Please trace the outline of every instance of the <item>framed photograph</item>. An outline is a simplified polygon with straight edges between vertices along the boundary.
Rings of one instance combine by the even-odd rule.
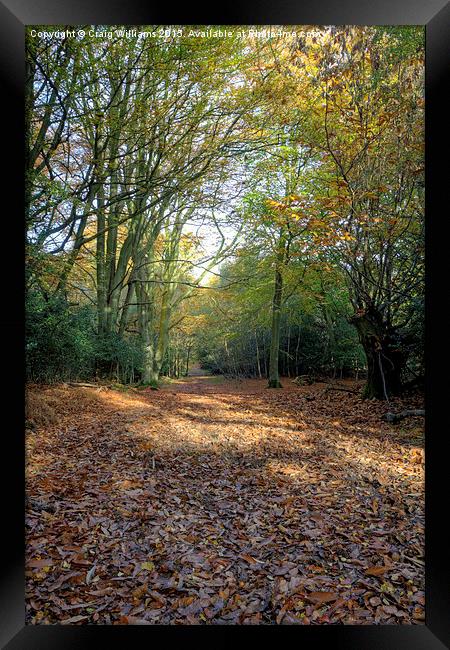
[[[88,647],[156,632],[178,642],[218,633],[258,640],[261,628],[299,641],[349,648],[450,648],[448,545],[443,529],[446,461],[442,446],[446,396],[431,361],[446,367],[444,321],[432,313],[443,300],[437,285],[446,240],[441,231],[447,170],[441,159],[450,50],[448,4],[328,2],[267,8],[246,4],[201,15],[189,6],[179,13],[152,7],[6,0],[0,4],[1,60],[5,117],[4,250],[9,254],[4,283],[3,339],[10,359],[3,372],[5,408],[12,420],[5,432],[4,543],[0,621],[2,648]]]

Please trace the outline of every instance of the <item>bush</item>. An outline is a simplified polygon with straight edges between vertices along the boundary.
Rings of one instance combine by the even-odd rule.
[[[137,338],[125,339],[114,333],[98,335],[97,331],[95,309],[88,305],[71,307],[62,296],[46,298],[40,293],[36,291],[28,294],[26,302],[26,372],[28,381],[42,383],[51,383],[79,379],[90,379],[94,377],[114,378],[125,383],[136,381],[140,376],[142,364],[142,346]]]
[[[50,383],[77,378],[87,378],[92,376],[95,360],[95,348],[93,310],[88,307],[83,307],[72,313],[63,297],[53,297],[46,299],[38,291],[27,295],[26,310],[26,360],[27,378],[32,381]]]
[[[106,333],[97,337],[96,342],[95,358],[97,374],[108,377],[115,376],[116,380],[125,383],[134,383],[141,376],[143,361],[143,351],[141,341],[137,338],[131,338],[127,339],[121,338],[117,333]]]

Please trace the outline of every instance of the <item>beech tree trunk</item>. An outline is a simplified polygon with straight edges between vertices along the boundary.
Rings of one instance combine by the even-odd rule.
[[[283,285],[282,276],[280,270],[277,268],[275,272],[275,286],[272,307],[272,316],[271,339],[269,365],[269,369],[268,388],[281,388],[282,386],[279,380],[279,354],[280,332],[281,309],[282,293]]]
[[[257,334],[255,330],[254,337],[255,335],[256,351],[256,355],[257,365],[258,375],[261,380],[262,377],[260,361],[260,358]]]
[[[187,377],[189,372],[189,368],[190,356],[191,347],[190,344],[187,348],[187,353],[185,371],[185,376]]]
[[[354,325],[358,332],[359,338],[366,355],[368,371],[367,382],[363,394],[364,398],[373,398],[385,400],[401,393],[402,387],[401,377],[407,358],[407,352],[398,340],[394,340],[393,334],[383,321],[381,314],[375,308],[370,308],[364,311],[360,310],[350,318],[350,323]]]

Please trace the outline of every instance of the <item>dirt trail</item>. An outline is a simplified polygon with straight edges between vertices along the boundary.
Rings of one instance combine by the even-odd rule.
[[[50,389],[44,394],[64,397],[58,424],[28,435],[27,495],[27,619],[29,623],[220,624],[423,623],[424,590],[423,553],[423,466],[418,460],[422,421],[413,417],[407,426],[394,428],[379,419],[385,405],[364,401],[348,393],[325,393],[323,384],[298,388],[286,380],[284,390],[267,390],[262,380],[231,382],[216,377],[194,376],[168,384],[158,391],[84,391],[91,401],[81,399],[80,389]],[[417,399],[391,406],[417,406]]]

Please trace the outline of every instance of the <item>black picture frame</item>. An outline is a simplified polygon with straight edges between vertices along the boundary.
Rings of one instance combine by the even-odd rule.
[[[240,5],[211,7],[201,11],[187,3],[180,9],[141,3],[137,0],[77,0],[3,0],[0,4],[0,65],[5,115],[2,123],[4,168],[2,179],[3,250],[11,258],[2,265],[9,282],[2,283],[2,315],[0,319],[3,352],[11,355],[9,363],[4,361],[2,372],[3,416],[10,415],[10,425],[4,429],[2,441],[4,463],[2,501],[3,542],[7,543],[2,555],[0,590],[0,643],[9,650],[64,648],[87,648],[116,641],[133,645],[142,642],[142,633],[151,641],[161,634],[164,640],[175,642],[207,641],[216,643],[219,638],[225,644],[242,635],[252,642],[272,641],[287,634],[295,641],[309,646],[322,641],[327,647],[363,650],[436,650],[450,646],[450,587],[445,505],[447,490],[444,417],[447,389],[445,380],[438,380],[429,368],[435,357],[447,368],[439,342],[448,340],[446,324],[440,313],[445,296],[437,286],[437,280],[445,271],[447,238],[441,234],[448,201],[448,165],[440,156],[448,126],[446,96],[450,55],[450,5],[441,0],[311,0],[297,3],[293,0],[275,3],[243,1]],[[24,350],[24,310],[23,195],[24,38],[26,25],[143,24],[332,24],[381,25],[410,24],[426,26],[426,265],[427,282],[426,303],[426,344],[428,365],[426,395],[426,625],[334,626],[226,626],[217,631],[217,626],[25,626],[24,585]]]

